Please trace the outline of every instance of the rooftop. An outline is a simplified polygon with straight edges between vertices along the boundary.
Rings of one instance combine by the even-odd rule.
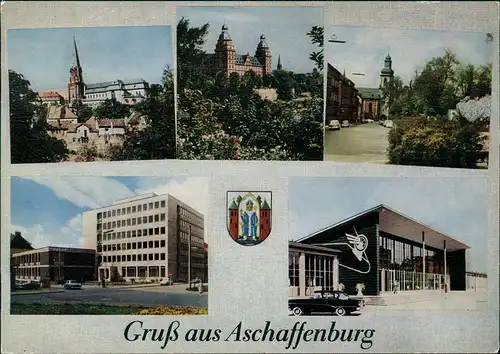
[[[444,249],[444,241],[446,241],[446,248],[450,251],[454,251],[471,248],[469,246],[459,241],[454,239],[450,236],[403,214],[382,204],[381,204],[350,217],[297,240],[297,242],[303,242],[323,233],[330,230],[341,227],[362,217],[368,214],[375,212],[379,212],[379,229],[380,231],[418,243],[422,243],[422,232],[424,232],[426,245],[438,249]]]

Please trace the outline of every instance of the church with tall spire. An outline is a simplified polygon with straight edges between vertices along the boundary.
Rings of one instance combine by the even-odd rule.
[[[85,87],[85,83],[83,77],[83,70],[81,66],[75,37],[73,37],[73,44],[74,48],[73,59],[73,64],[69,71],[70,75],[68,86],[68,100],[72,103],[75,101],[81,101],[84,99]]]
[[[206,54],[206,60],[207,70],[215,73],[219,72],[223,72],[227,74],[236,73],[241,76],[246,72],[251,70],[260,77],[272,73],[272,65],[270,48],[267,42],[264,34],[261,35],[254,56],[249,53],[243,54],[237,54],[227,26],[224,22],[215,47],[214,53]]]

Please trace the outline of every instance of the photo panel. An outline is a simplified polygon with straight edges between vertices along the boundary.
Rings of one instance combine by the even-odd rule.
[[[171,26],[127,26],[123,27],[94,27],[10,29],[7,34],[8,43],[10,134],[11,164],[33,163],[175,159],[175,121],[173,35]]]
[[[198,160],[289,160],[307,161],[323,159],[323,98],[324,94],[323,55],[323,6],[202,6],[179,6],[176,11],[177,17],[177,151],[179,159]]]
[[[493,33],[479,32],[461,32],[380,28],[329,24],[325,29],[326,43],[327,88],[325,128],[325,161],[348,162],[365,162],[383,164],[482,169],[488,168],[490,125],[492,114],[492,69],[495,40]]]
[[[35,176],[31,177],[11,177],[11,219],[10,248],[11,256],[10,313],[16,315],[206,315],[208,311],[208,239],[206,229],[206,214],[209,209],[209,186],[207,178],[166,177],[68,177],[53,178]]]
[[[385,315],[394,311],[409,315],[453,315],[462,314],[484,316],[488,313],[488,258],[484,256],[488,248],[488,187],[486,178],[387,178],[295,177],[289,181],[289,213],[294,216],[289,220],[289,310],[291,315],[358,316]],[[467,194],[456,192],[467,189]],[[332,203],[333,199],[341,203]]]

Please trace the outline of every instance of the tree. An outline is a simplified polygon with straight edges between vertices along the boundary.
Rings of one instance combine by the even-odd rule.
[[[99,120],[106,119],[123,119],[127,117],[130,113],[130,107],[118,101],[114,98],[110,99],[107,99],[94,109],[94,113],[95,117]]]
[[[93,116],[93,109],[89,106],[83,104],[82,101],[79,100],[74,102],[73,106],[76,110],[76,114],[78,119],[78,123],[83,123]]]
[[[388,155],[390,164],[460,168],[475,168],[482,149],[484,138],[481,134],[484,122],[470,122],[461,116],[456,120],[429,120],[424,117],[409,117],[400,121],[389,133],[389,142]]]
[[[440,57],[435,57],[430,60],[419,74],[414,78],[412,87],[414,96],[416,98],[417,110],[426,115],[432,116],[437,115],[443,115],[447,114],[448,109],[454,108],[459,99],[457,99],[453,85],[453,80],[455,76],[454,70],[459,63],[455,54],[446,48],[444,55]]]
[[[399,116],[403,107],[400,102],[401,96],[403,89],[403,82],[399,76],[395,76],[390,80],[386,83],[382,89],[382,96],[388,106],[389,110],[389,115],[394,116],[392,115]]]
[[[313,26],[310,32],[306,33],[311,38],[311,42],[318,45],[321,50],[317,52],[312,52],[310,55],[310,59],[315,62],[316,67],[317,66],[318,70],[322,71],[324,66],[324,48],[323,50],[324,42],[324,28],[317,26]]]
[[[139,160],[162,159],[174,159],[176,146],[175,138],[175,112],[174,101],[175,103],[173,72],[169,67],[166,67],[163,74],[161,86],[155,88],[155,93],[142,102],[137,104],[134,109],[146,123],[144,128],[132,125],[127,131],[125,135],[122,148],[111,149],[110,155],[113,160]]]
[[[178,92],[182,93],[184,88],[201,88],[205,87],[206,81],[205,75],[202,75],[205,65],[205,51],[202,50],[202,47],[205,42],[205,38],[208,33],[209,28],[209,24],[207,23],[199,27],[190,27],[189,19],[181,18],[177,26],[177,78]]]
[[[62,161],[67,158],[68,151],[64,141],[49,136],[47,132],[48,127],[43,115],[44,107],[37,98],[37,94],[30,88],[30,82],[23,75],[9,69],[9,100],[10,122],[11,150],[11,163],[34,163],[57,162]]]

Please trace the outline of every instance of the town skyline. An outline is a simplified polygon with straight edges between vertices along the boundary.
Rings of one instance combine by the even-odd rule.
[[[9,68],[23,75],[31,84],[32,89],[39,92],[55,89],[67,89],[69,78],[69,70],[74,62],[73,37],[76,41],[85,83],[93,83],[120,80],[129,80],[141,78],[150,84],[160,84],[164,68],[168,66],[173,70],[173,54],[171,32],[171,26],[132,26],[128,27],[62,28],[27,29],[8,30],[8,60]],[[123,45],[124,41],[130,44]]]
[[[292,178],[289,184],[289,240],[296,240],[353,216],[382,204],[450,236],[455,239],[464,243],[471,247],[467,252],[468,267],[472,271],[487,271],[488,261],[486,256],[488,237],[488,221],[487,208],[488,190],[486,181],[480,178],[341,178],[332,177],[304,178]],[[465,190],[469,193],[459,193]]]
[[[77,177],[69,178],[11,177],[11,213],[10,232],[19,231],[36,248],[49,246],[72,247],[83,247],[82,222],[82,214],[86,211],[111,205],[115,200],[151,193],[159,195],[169,194],[205,215],[208,209],[208,183],[205,178],[143,177],[125,177]]]
[[[325,32],[326,52],[326,61],[342,73],[345,69],[346,77],[355,83],[355,87],[377,88],[380,82],[380,72],[384,65],[384,60],[388,53],[392,59],[392,66],[395,76],[400,76],[406,86],[413,77],[415,70],[422,70],[425,63],[434,57],[443,56],[445,48],[449,48],[461,62],[476,65],[484,65],[493,61],[493,43],[486,43],[486,33],[478,32],[455,32],[449,31],[388,29],[352,26],[337,26],[333,25],[326,28]],[[333,36],[346,43],[333,43],[326,41]],[[363,76],[352,74],[363,72]]]
[[[272,70],[276,69],[279,55],[284,70],[300,73],[313,72],[314,64],[309,58],[310,53],[318,50],[317,44],[312,44],[307,34],[313,25],[323,27],[323,7],[279,7],[271,6],[237,7],[224,6],[210,7],[189,6],[189,7],[177,7],[177,20],[184,18],[190,21],[190,27],[200,27],[207,23],[210,25],[203,48],[206,53],[213,53],[222,26],[226,24],[237,54],[244,54],[248,53],[253,56],[262,34],[266,37],[272,57]],[[293,38],[293,46],[289,45]],[[296,53],[303,53],[301,56]]]

